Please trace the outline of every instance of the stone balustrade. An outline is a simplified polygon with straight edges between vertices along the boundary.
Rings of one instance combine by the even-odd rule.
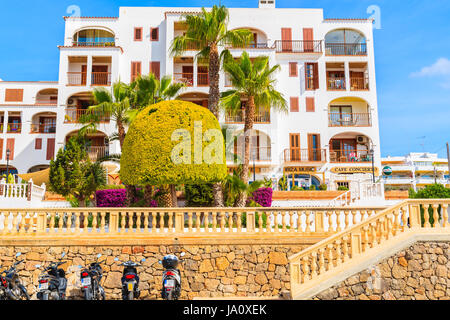
[[[0,237],[5,239],[9,237],[27,237],[34,236],[54,238],[69,237],[89,237],[94,238],[114,236],[129,237],[174,237],[186,235],[190,237],[221,236],[232,236],[249,235],[269,237],[296,236],[316,236],[324,237],[337,233],[371,217],[384,209],[380,207],[368,208],[321,208],[196,208],[172,208],[168,209],[160,208],[94,208],[30,209],[8,209],[0,210]]]
[[[393,238],[399,235],[423,229],[429,231],[439,233],[450,233],[448,208],[450,200],[407,200],[395,206],[382,211],[320,242],[289,258],[291,270],[291,297],[298,297],[312,288],[343,269],[343,264],[353,261],[360,264],[362,255],[373,249],[382,250],[384,244],[388,243]]]

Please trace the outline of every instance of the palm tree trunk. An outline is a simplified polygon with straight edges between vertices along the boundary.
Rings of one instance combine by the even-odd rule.
[[[125,129],[122,122],[121,121],[117,121],[118,133],[119,140],[121,149],[122,150],[126,134]]]
[[[254,97],[250,96],[248,102],[248,104],[245,110],[245,123],[244,132],[245,136],[244,143],[244,162],[242,168],[241,176],[241,180],[247,185],[249,181],[249,175],[250,153],[250,141],[252,130],[254,125],[255,113],[255,106]],[[237,207],[245,207],[247,199],[247,195],[244,191],[239,196],[237,203]]]
[[[144,191],[144,197],[146,205],[149,207],[151,203],[153,195],[153,186],[151,185],[146,185]]]
[[[209,95],[209,109],[219,121],[219,112],[220,90],[219,86],[220,76],[220,59],[218,50],[217,46],[213,45],[210,50],[209,75],[209,84],[210,88]],[[216,183],[213,185],[214,207],[224,207],[224,202],[223,198],[222,185],[221,183]]]
[[[176,191],[176,186],[172,184],[171,186],[170,184],[170,191],[172,199],[172,207],[178,207],[178,201]]]

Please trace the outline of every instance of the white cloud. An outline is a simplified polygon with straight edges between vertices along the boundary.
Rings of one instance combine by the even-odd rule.
[[[450,76],[450,60],[446,58],[439,58],[435,63],[430,66],[423,67],[420,71],[411,73],[411,76],[414,77],[436,76]]]

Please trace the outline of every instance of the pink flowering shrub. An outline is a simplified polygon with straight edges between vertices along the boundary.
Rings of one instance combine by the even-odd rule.
[[[256,190],[250,200],[252,200],[257,203],[263,207],[271,207],[272,205],[273,191],[271,188],[261,188],[257,190]]]

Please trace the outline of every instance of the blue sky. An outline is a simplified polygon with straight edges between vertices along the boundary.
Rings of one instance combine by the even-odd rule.
[[[411,152],[420,151],[437,152],[441,156],[446,156],[445,143],[450,140],[450,25],[448,18],[450,14],[450,0],[338,0],[277,0],[277,7],[314,8],[323,8],[325,18],[355,18],[368,17],[367,8],[372,5],[377,5],[381,11],[381,29],[374,31],[382,155],[401,155]],[[0,53],[0,78],[4,80],[57,80],[59,57],[57,46],[63,43],[64,29],[64,22],[62,18],[70,5],[78,5],[83,16],[117,16],[119,6],[210,6],[220,1],[176,0],[142,1],[104,0],[73,0],[43,1],[23,0],[19,2],[8,1],[2,4],[0,15],[0,42],[2,46]],[[222,0],[222,4],[231,7],[257,7],[257,0]]]

